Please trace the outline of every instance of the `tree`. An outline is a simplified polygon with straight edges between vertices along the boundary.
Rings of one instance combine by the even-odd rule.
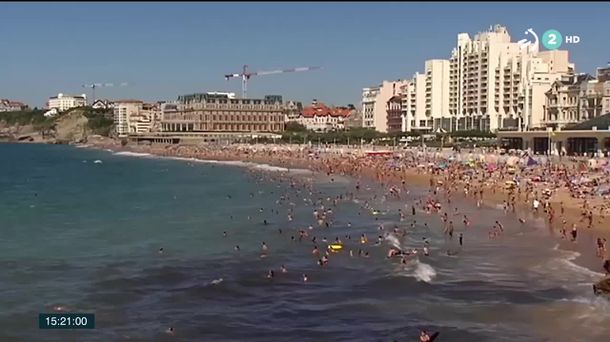
[[[285,126],[285,131],[290,132],[306,132],[308,131],[306,126],[303,125],[298,122],[294,121],[289,121],[291,122],[287,122]]]

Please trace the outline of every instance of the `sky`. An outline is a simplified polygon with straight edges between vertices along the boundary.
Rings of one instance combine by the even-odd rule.
[[[514,42],[527,37],[524,33],[530,26],[540,37],[547,29],[556,29],[564,35],[579,35],[582,41],[576,45],[565,45],[578,72],[594,73],[596,68],[610,63],[610,3],[564,2],[500,2],[480,3],[409,2],[333,3],[316,2],[256,3],[184,3],[176,2],[130,3],[120,2],[98,3],[0,3],[0,97],[25,102],[31,106],[43,107],[49,97],[59,93],[91,95],[90,90],[83,88],[82,84],[130,82],[128,86],[96,89],[96,98],[158,100],[172,101],[182,94],[211,91],[229,91],[241,94],[240,79],[224,80],[224,74],[239,72],[245,63],[253,71],[319,65],[321,70],[255,77],[249,82],[248,97],[261,97],[267,94],[277,94],[309,104],[314,99],[333,105],[359,104],[363,87],[378,85],[383,80],[406,79],[423,70],[425,59],[449,58],[460,32],[475,34],[497,24],[506,25]]]

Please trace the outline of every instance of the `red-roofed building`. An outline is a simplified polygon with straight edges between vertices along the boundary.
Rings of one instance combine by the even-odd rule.
[[[21,102],[17,101],[13,101],[6,99],[0,99],[0,112],[5,112],[20,111],[28,109],[27,105]]]
[[[314,100],[310,106],[304,107],[303,112],[299,118],[296,121],[303,125],[310,130],[319,131],[340,130],[345,128],[345,122],[352,114],[355,109],[346,107],[330,107],[320,102]]]

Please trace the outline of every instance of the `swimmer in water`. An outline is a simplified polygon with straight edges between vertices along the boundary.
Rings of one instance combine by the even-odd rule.
[[[223,233],[223,237],[227,237],[227,234],[225,230]]]
[[[390,258],[397,255],[403,255],[402,251],[396,248],[391,248],[388,250],[387,257],[388,258]]]
[[[283,264],[281,267],[281,272],[283,273],[287,273],[287,270],[285,266]]]
[[[173,327],[169,327],[169,328],[165,330],[165,333],[170,335],[174,335],[174,329]]]
[[[266,276],[269,280],[270,279],[274,277],[274,272],[273,270],[269,270]]]
[[[239,245],[237,245],[233,248],[237,251],[240,251],[240,249]]]
[[[265,242],[262,242],[261,251],[261,258],[263,258],[267,256],[268,248]]]
[[[303,282],[307,282],[308,280],[308,278],[306,274],[303,274],[302,276]]]
[[[160,247],[158,253],[161,254],[165,253],[164,252],[164,250],[161,246],[161,249]]]

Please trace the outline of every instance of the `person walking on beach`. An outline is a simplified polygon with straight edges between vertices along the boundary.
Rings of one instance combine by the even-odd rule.
[[[573,224],[572,230],[571,233],[572,237],[572,241],[575,242],[577,238],[577,229],[576,224]]]

